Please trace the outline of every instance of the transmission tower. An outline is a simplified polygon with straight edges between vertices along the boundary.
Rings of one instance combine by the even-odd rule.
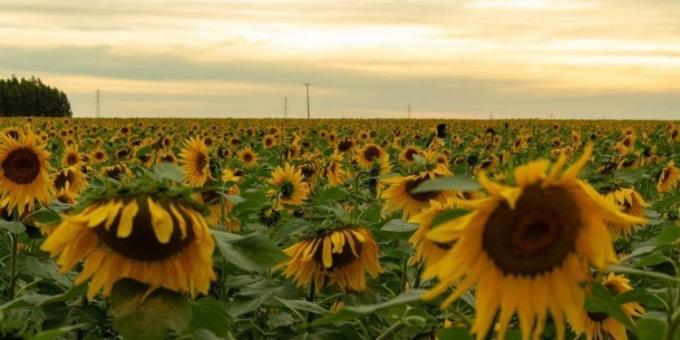
[[[99,118],[100,118],[101,114],[101,92],[98,88],[96,91],[96,117]]]

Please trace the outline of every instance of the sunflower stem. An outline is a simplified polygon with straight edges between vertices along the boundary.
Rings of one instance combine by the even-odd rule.
[[[309,288],[307,296],[307,300],[311,303],[313,303],[315,298],[315,282],[312,278]],[[313,319],[313,313],[309,311],[307,313],[307,323],[310,323]]]
[[[9,281],[8,296],[10,301],[14,299],[15,295],[16,285],[16,261],[18,250],[18,237],[9,233],[12,245],[10,263],[10,276]]]
[[[399,320],[393,324],[377,337],[376,336],[376,340],[384,340],[390,338],[391,335],[404,325],[403,321]]]

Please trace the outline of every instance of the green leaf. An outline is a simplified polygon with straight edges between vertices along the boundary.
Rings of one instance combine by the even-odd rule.
[[[286,255],[271,241],[260,234],[256,233],[243,236],[220,231],[212,230],[217,246],[225,260],[233,264],[246,271],[264,271],[281,262],[286,259]]]
[[[668,261],[673,262],[667,257],[659,252],[654,252],[640,259],[634,263],[635,268],[636,267],[645,267],[652,266]]]
[[[461,327],[452,327],[448,328],[442,329],[437,332],[437,338],[441,340],[472,340],[473,338],[468,329]]]
[[[393,219],[381,227],[383,228],[379,229],[383,231],[404,233],[405,232],[411,232],[417,229],[418,225],[407,222],[401,219]]]
[[[646,316],[637,321],[638,339],[643,340],[658,340],[665,331],[667,327],[667,324],[665,320],[661,318],[656,318]]]
[[[666,245],[675,243],[680,237],[680,226],[671,226],[662,230],[660,234],[656,237],[657,245]]]
[[[79,329],[82,329],[89,325],[86,324],[78,324],[70,326],[66,326],[48,330],[42,331],[29,338],[32,340],[50,340],[58,338],[69,333],[71,333]]]
[[[145,298],[148,286],[129,280],[123,280],[116,283],[111,293],[109,300],[111,304],[110,312],[113,318],[114,328],[126,339],[152,339],[165,339],[169,330],[181,332],[190,324],[192,308],[186,297],[174,292],[162,289],[158,289]]]
[[[663,300],[655,294],[649,292],[643,288],[636,288],[629,291],[620,294],[614,297],[615,302],[618,304],[622,304],[630,302],[637,302],[649,307],[664,309],[666,308],[664,299]]]
[[[456,176],[449,176],[447,177],[441,177],[425,181],[413,190],[410,192],[415,193],[421,193],[443,191],[477,191],[482,187],[476,182],[467,178]]]
[[[335,324],[341,322],[356,319],[361,316],[375,313],[381,310],[393,307],[420,301],[420,297],[424,292],[424,290],[410,290],[403,293],[395,298],[381,303],[369,305],[355,306],[346,307],[337,312],[316,320],[312,322],[312,326],[319,326]]]
[[[246,201],[245,200],[243,197],[242,197],[238,195],[234,195],[228,194],[223,196],[229,201],[234,204],[239,204]]]
[[[464,215],[468,213],[468,211],[464,209],[446,209],[440,213],[432,220],[431,225],[431,229],[443,223],[456,218]]]
[[[153,145],[147,145],[137,150],[136,155],[136,157],[142,157],[147,155],[153,151],[152,146]]]
[[[614,176],[615,179],[625,182],[626,184],[633,185],[641,178],[641,176],[645,174],[645,169],[624,169],[616,172]]]
[[[666,283],[674,283],[672,284],[680,283],[680,279],[663,273],[637,269],[624,266],[620,265],[610,265],[607,269],[608,272],[613,272],[626,274],[643,276],[652,278],[664,281]]]
[[[210,331],[213,334],[219,336],[225,336],[228,334],[230,327],[231,319],[224,305],[218,301],[211,297],[204,297],[192,303],[192,315],[189,330],[197,331],[202,329]]]
[[[341,186],[336,186],[327,189],[318,194],[315,199],[317,204],[322,205],[331,203],[343,200],[349,196],[347,189]]]
[[[154,172],[159,178],[163,179],[167,179],[179,183],[183,181],[183,174],[181,169],[177,165],[167,162],[159,162],[154,167]]]
[[[293,300],[278,298],[274,298],[288,308],[294,311],[298,312],[302,311],[309,312],[316,314],[327,314],[328,312],[327,310],[311,302],[304,300]]]
[[[599,313],[605,313],[615,318],[630,330],[636,333],[636,329],[630,318],[628,318],[612,295],[612,294],[608,289],[597,283],[592,285],[590,293],[586,300],[586,308],[588,312]]]
[[[31,214],[30,216],[35,222],[49,225],[56,224],[61,222],[61,218],[59,214],[55,211],[51,209],[47,208],[43,208]]]
[[[21,296],[0,306],[0,312],[4,312],[9,310],[23,308],[35,308],[52,303],[71,300],[84,295],[87,289],[87,285],[81,285],[72,287],[67,291],[63,293],[55,295],[49,295],[30,293]]]
[[[25,227],[21,222],[15,221],[8,221],[1,219],[0,220],[0,229],[5,230],[11,233],[16,234],[20,234],[24,232],[26,228]]]

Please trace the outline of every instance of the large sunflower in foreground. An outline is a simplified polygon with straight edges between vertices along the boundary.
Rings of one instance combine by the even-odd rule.
[[[129,278],[149,285],[150,290],[162,288],[189,294],[208,293],[210,282],[216,278],[212,266],[213,240],[207,225],[200,213],[183,201],[156,194],[141,194],[134,196],[117,195],[92,202],[79,213],[63,216],[63,221],[43,244],[41,248],[57,258],[62,272],[68,272],[79,262],[84,261],[83,269],[74,281],[77,285],[91,279],[86,297],[92,299],[101,289],[104,296],[108,296],[114,284],[120,279]]]
[[[183,172],[185,181],[191,186],[196,187],[202,187],[210,177],[210,173],[208,148],[204,143],[202,139],[197,137],[193,137],[187,141],[180,154],[180,162]]]
[[[290,259],[280,265],[285,266],[284,275],[294,281],[297,286],[308,286],[312,283],[314,289],[317,293],[326,286],[336,285],[342,291],[355,291],[360,292],[366,290],[366,271],[374,278],[382,271],[378,258],[378,247],[371,234],[366,228],[354,228],[348,227],[325,232],[305,239],[284,250]]]
[[[428,180],[443,176],[448,176],[452,173],[443,165],[438,165],[434,170],[423,171],[407,176],[396,176],[385,179],[381,182],[389,186],[380,195],[385,202],[383,206],[383,213],[388,214],[395,211],[403,210],[403,218],[407,219],[423,209],[428,207],[431,201],[443,201],[452,194],[451,193],[438,191],[414,193],[413,190],[417,188],[420,184]]]
[[[434,299],[455,284],[456,290],[442,302],[442,308],[447,307],[476,284],[476,316],[472,330],[480,340],[486,336],[498,311],[498,337],[502,338],[514,313],[518,312],[520,328],[523,337],[541,335],[549,311],[556,328],[557,339],[564,339],[565,318],[578,335],[584,331],[584,312],[585,289],[581,283],[589,280],[588,263],[600,269],[617,260],[606,225],[645,223],[644,219],[627,215],[601,196],[587,183],[578,179],[578,174],[591,156],[592,147],[588,147],[581,158],[567,170],[562,170],[567,158],[562,155],[549,171],[549,161],[536,161],[516,168],[514,175],[517,186],[508,186],[490,181],[482,171],[479,176],[480,183],[490,196],[482,199],[455,202],[462,207],[473,210],[468,214],[442,224],[426,235],[429,239],[442,243],[456,241],[451,250],[440,260],[425,270],[423,279],[439,278],[438,284],[424,295],[424,299]]]
[[[269,191],[269,195],[277,198],[279,203],[287,205],[301,205],[307,197],[309,193],[309,185],[303,181],[304,179],[302,171],[287,163],[284,167],[277,167],[272,174],[272,178],[268,182],[275,187]]]
[[[587,340],[607,340],[609,339],[622,340],[628,339],[625,326],[615,318],[605,313],[595,312],[588,312],[585,319],[585,332]],[[624,293],[633,289],[628,279],[623,276],[609,273],[602,285],[609,290],[615,296]],[[629,302],[621,305],[621,309],[627,318],[632,318],[633,316],[640,317],[645,311],[643,307],[637,303]]]
[[[32,211],[36,202],[45,204],[50,200],[51,192],[50,178],[48,172],[49,165],[48,161],[49,153],[44,150],[37,137],[32,131],[28,130],[17,133],[16,139],[5,135],[0,135],[0,206],[11,212],[16,208],[20,215],[27,211]]]

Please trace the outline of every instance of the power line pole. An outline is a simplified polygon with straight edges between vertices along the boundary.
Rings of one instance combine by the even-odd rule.
[[[307,108],[307,118],[310,119],[310,107],[309,90],[309,85],[310,87],[311,83],[307,82],[303,84],[306,88],[306,92]]]
[[[408,118],[411,119],[412,115],[412,109],[410,103],[408,106]]]
[[[284,118],[287,118],[288,116],[288,108],[287,97],[284,97]]]
[[[99,89],[97,89],[96,92],[96,117],[99,118],[100,118],[101,114],[101,94]]]

